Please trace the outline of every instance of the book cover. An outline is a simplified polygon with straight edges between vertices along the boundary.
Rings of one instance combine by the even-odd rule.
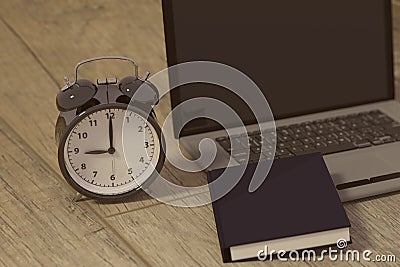
[[[350,224],[330,175],[322,157],[319,153],[275,160],[267,177],[259,189],[252,193],[248,193],[248,186],[257,163],[247,165],[245,173],[237,185],[225,196],[212,203],[219,241],[224,262],[232,261],[231,248],[243,245],[305,235],[343,228],[349,228]],[[218,178],[225,169],[220,169],[208,172],[208,179],[209,183]],[[210,193],[212,197],[215,193],[210,186]]]

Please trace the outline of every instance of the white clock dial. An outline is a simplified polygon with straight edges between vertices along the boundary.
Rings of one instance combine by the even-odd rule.
[[[144,183],[154,171],[160,156],[160,145],[157,133],[153,126],[144,117],[133,111],[127,111],[122,108],[105,108],[86,115],[73,127],[66,139],[64,149],[64,159],[67,170],[71,177],[78,185],[91,192],[103,195],[113,195],[122,194],[134,190]],[[124,131],[124,138],[125,146],[123,146],[123,126],[126,127]],[[128,163],[125,159],[129,159]]]

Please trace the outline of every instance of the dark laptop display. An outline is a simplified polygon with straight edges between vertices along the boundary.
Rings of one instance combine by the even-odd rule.
[[[196,1],[178,1],[164,0],[163,6],[168,65],[197,60],[208,60],[227,64],[241,70],[256,82],[268,100],[276,119],[284,118],[394,98],[391,32],[391,4],[389,0],[333,0],[329,1],[311,0],[303,0],[273,1],[269,0],[249,1],[210,0]],[[206,84],[193,84],[180,87],[172,92],[171,97],[173,107],[188,99],[204,96],[220,99],[234,108],[246,124],[256,123],[250,111],[239,99],[222,88]],[[216,123],[203,119],[197,119],[186,125],[181,134],[182,136],[219,129]],[[182,114],[174,114],[174,120],[179,120]]]

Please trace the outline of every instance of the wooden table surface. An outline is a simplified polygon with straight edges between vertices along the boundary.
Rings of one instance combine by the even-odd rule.
[[[160,0],[80,1],[0,0],[0,183],[0,265],[9,266],[35,265],[92,266],[120,265],[131,266],[218,266],[222,263],[211,205],[194,208],[179,208],[166,205],[151,198],[142,192],[126,203],[109,204],[87,199],[76,203],[72,201],[74,193],[61,176],[56,158],[57,148],[54,137],[54,127],[58,112],[55,105],[55,96],[63,84],[63,77],[67,75],[72,78],[73,67],[80,60],[91,57],[105,55],[122,55],[135,58],[141,66],[142,74],[148,69],[154,73],[166,67],[166,61]],[[381,197],[346,203],[345,208],[352,224],[351,232],[353,243],[350,248],[360,250],[369,249],[377,254],[386,253],[395,254],[400,262],[400,194],[392,194]],[[395,0],[393,4],[395,40],[396,85],[398,91],[400,83],[400,0]],[[173,168],[169,163],[163,169],[164,176],[191,184],[204,183],[204,173],[188,175]],[[162,121],[168,111],[169,100],[165,97],[157,111]],[[263,266],[268,263],[253,262],[229,264],[245,266]],[[99,73],[104,68],[99,66],[87,73]],[[307,262],[302,264],[319,266],[320,263]],[[325,258],[324,265],[336,264]],[[274,264],[288,264],[275,261]]]

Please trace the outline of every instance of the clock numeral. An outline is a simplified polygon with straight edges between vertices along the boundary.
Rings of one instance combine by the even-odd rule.
[[[99,171],[93,171],[93,177],[96,177],[98,172]]]
[[[138,126],[138,132],[143,132],[143,126]]]
[[[97,126],[97,120],[90,120],[89,122],[91,127],[96,126]]]
[[[81,139],[86,139],[88,136],[87,132],[82,132],[84,133],[78,133],[78,138]]]
[[[130,117],[126,117],[127,124],[128,123],[130,122]]]
[[[106,113],[107,120],[108,119],[115,119],[115,113],[113,112],[108,112],[110,113]]]
[[[142,157],[140,157],[139,161],[140,163],[144,163],[144,158]]]
[[[114,174],[110,176],[111,181],[112,180],[115,180],[115,175]]]
[[[81,169],[84,170],[86,169],[86,164],[84,163],[81,164]]]
[[[149,143],[146,141],[144,145],[145,148],[148,148],[149,147]]]
[[[133,172],[132,168],[129,168],[128,170],[128,174],[131,175]]]
[[[74,153],[77,154],[79,153],[79,148],[74,148]]]

